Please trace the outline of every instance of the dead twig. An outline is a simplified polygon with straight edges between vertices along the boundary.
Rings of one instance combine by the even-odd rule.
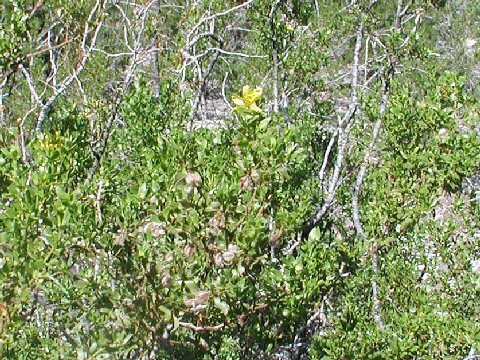
[[[225,326],[223,323],[215,326],[197,326],[193,324],[184,322],[179,322],[179,326],[185,328],[187,328],[196,332],[209,331],[220,331]]]
[[[101,179],[98,186],[98,190],[96,196],[95,201],[97,212],[99,223],[101,227],[103,225],[103,221],[101,207],[101,200],[104,182],[103,178],[102,181]]]
[[[340,175],[343,165],[346,151],[349,140],[349,135],[354,123],[355,116],[358,106],[358,80],[360,55],[362,47],[364,18],[362,17],[357,28],[357,32],[352,69],[352,86],[350,106],[344,116],[339,119],[338,127],[333,137],[338,135],[337,146],[337,157],[324,202],[321,207],[317,209],[313,218],[306,228],[311,229],[317,225],[329,209],[334,200],[339,181]],[[324,159],[319,177],[323,178],[327,160],[325,160],[329,155],[329,151],[324,155]],[[334,140],[331,139],[329,145],[330,151]]]
[[[387,107],[389,92],[389,79],[385,79],[384,75],[381,75],[383,85],[383,89],[380,107],[380,112],[379,117],[374,126],[371,143],[365,152],[363,161],[357,175],[357,179],[352,200],[353,221],[358,236],[365,242],[367,241],[367,237],[364,231],[361,220],[359,206],[359,198],[367,168],[370,163],[370,159],[375,148],[383,122]],[[372,293],[374,312],[374,319],[379,329],[384,329],[385,325],[381,313],[381,309],[380,302],[378,298],[378,284],[376,278],[378,274],[378,252],[374,251],[372,255],[372,266],[373,270],[372,287]],[[374,238],[372,248],[377,249],[378,245],[376,240]]]
[[[109,139],[112,132],[113,123],[117,118],[120,107],[134,77],[137,68],[147,60],[152,49],[144,49],[142,45],[143,34],[145,29],[146,19],[149,10],[155,1],[151,1],[139,13],[140,24],[135,34],[135,29],[131,29],[127,26],[131,23],[127,16],[126,23],[124,27],[125,45],[132,53],[131,62],[125,73],[121,88],[117,94],[114,101],[113,106],[108,119],[104,130],[100,138],[98,147],[93,150],[94,156],[94,161],[92,166],[87,173],[86,182],[92,179],[99,167],[104,154],[105,154]],[[130,45],[130,39],[133,39],[133,46]]]

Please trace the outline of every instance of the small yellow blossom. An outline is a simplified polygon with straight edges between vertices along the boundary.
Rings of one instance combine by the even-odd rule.
[[[259,87],[255,88],[251,88],[247,85],[244,85],[242,91],[242,96],[236,95],[235,94],[232,96],[232,100],[236,106],[232,111],[237,111],[240,109],[246,109],[261,113],[262,111],[255,102],[260,99],[263,93],[263,89]]]
[[[289,32],[294,32],[294,29],[291,25],[287,24],[286,26],[286,30]]]
[[[40,143],[40,147],[46,152],[50,152],[55,149],[57,149],[63,146],[63,142],[61,139],[61,135],[59,131],[56,131],[53,136],[45,135],[45,137],[38,143]]]

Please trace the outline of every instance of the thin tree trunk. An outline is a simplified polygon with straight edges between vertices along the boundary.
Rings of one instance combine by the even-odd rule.
[[[157,49],[156,50],[152,52],[151,57],[152,56],[153,80],[153,95],[155,99],[159,99],[161,89],[160,76],[159,70],[160,66],[159,57],[159,50],[160,52],[158,38],[156,38],[155,37],[153,46]]]

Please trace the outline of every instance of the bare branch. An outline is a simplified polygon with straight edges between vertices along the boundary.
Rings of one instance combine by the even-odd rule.
[[[338,134],[337,157],[332,176],[330,179],[328,188],[325,200],[323,204],[316,212],[315,216],[310,222],[308,228],[312,228],[317,225],[330,207],[334,199],[340,175],[343,165],[346,150],[348,143],[350,131],[353,125],[355,115],[358,105],[358,81],[360,54],[362,48],[363,32],[363,26],[364,20],[362,15],[359,25],[358,24],[352,71],[352,81],[351,100],[349,108],[345,115],[339,120]],[[324,172],[324,168],[321,173],[322,175]]]
[[[28,152],[26,146],[26,139],[24,129],[24,123],[25,119],[19,119],[18,123],[19,133],[18,137],[19,145],[21,152],[21,160],[24,164],[28,165],[29,163],[29,159]]]
[[[226,72],[222,83],[222,96],[225,103],[230,110],[232,110],[232,107],[226,96],[225,90],[227,79],[229,74],[230,73]]]
[[[102,26],[102,21],[99,21],[96,26],[91,37],[90,43],[87,46],[87,39],[91,32],[90,25],[94,17],[104,4],[105,0],[97,0],[95,5],[90,12],[85,25],[85,29],[81,46],[83,53],[81,61],[72,74],[66,77],[60,86],[54,88],[54,92],[45,102],[39,101],[39,97],[34,90],[33,83],[30,76],[30,82],[27,76],[27,80],[30,90],[41,106],[36,125],[36,131],[41,133],[42,128],[47,112],[56,100],[70,85],[79,75],[83,70],[87,62],[96,43],[99,32]]]
[[[190,323],[183,322],[179,322],[179,326],[185,328],[187,328],[196,332],[209,331],[219,331],[225,326],[224,324],[220,324],[215,326],[197,326]]]
[[[279,109],[279,76],[278,72],[279,68],[278,55],[278,48],[277,39],[275,35],[275,29],[274,16],[280,2],[280,0],[278,0],[272,5],[269,17],[270,26],[272,33],[272,37],[271,41],[272,51],[273,73],[273,111],[278,113]]]
[[[4,85],[0,84],[0,126],[4,126],[5,124],[5,107],[3,103],[4,93],[3,94],[3,89]]]
[[[134,53],[134,51],[129,52],[111,53],[108,52],[102,49],[97,48],[93,48],[92,51],[98,52],[104,55],[108,58],[113,58],[128,57],[133,55]]]
[[[137,68],[145,62],[147,61],[149,53],[156,50],[152,49],[147,50],[142,48],[142,37],[144,32],[146,19],[149,10],[155,1],[152,1],[140,10],[139,17],[141,22],[136,34],[134,36],[134,29],[131,29],[131,33],[127,32],[133,40],[133,53],[131,58],[131,62],[125,73],[121,88],[117,94],[114,101],[113,106],[108,119],[104,130],[99,141],[98,148],[94,150],[94,154],[95,158],[92,166],[89,170],[86,178],[86,182],[92,179],[99,167],[102,158],[105,153],[112,130],[113,124],[118,115],[119,110],[124,97],[130,86]]]
[[[219,53],[224,55],[237,57],[246,58],[266,58],[269,56],[263,55],[247,54],[239,52],[231,52],[218,48],[214,47],[207,49],[210,51],[215,51]]]
[[[58,84],[57,79],[58,70],[55,55],[55,51],[52,46],[51,39],[51,31],[49,31],[47,35],[49,49],[49,59],[52,70],[51,78],[53,83],[54,88],[56,88]],[[49,82],[48,78],[47,80],[47,84]]]
[[[385,79],[383,75],[381,75],[383,86],[383,91],[381,100],[379,117],[374,126],[371,143],[365,152],[363,162],[358,172],[357,179],[352,200],[353,222],[358,235],[365,243],[367,239],[361,221],[359,206],[359,198],[361,191],[363,182],[368,165],[372,162],[370,160],[380,133],[387,107],[389,92],[389,79]],[[378,247],[376,240],[373,240],[372,248],[375,250],[372,256],[373,277],[372,282],[372,295],[374,307],[374,319],[379,329],[383,329],[385,325],[381,315],[381,309],[380,302],[378,298],[378,286],[376,278],[378,273],[378,253],[376,250]]]
[[[218,60],[226,56],[242,58],[266,58],[266,56],[260,55],[254,55],[241,52],[227,50],[223,49],[224,40],[218,34],[216,30],[216,22],[219,18],[233,13],[250,5],[255,0],[250,0],[221,12],[210,15],[208,11],[186,34],[186,39],[184,48],[180,50],[183,61],[182,65],[178,72],[180,79],[182,99],[184,96],[184,91],[186,87],[186,80],[190,70],[194,73],[192,82],[196,85],[195,94],[191,103],[192,110],[190,113],[190,127],[192,127],[196,116],[200,116],[202,120],[206,120],[206,110],[207,98],[206,93],[207,81],[215,66]],[[199,54],[197,47],[200,43],[200,40],[205,40],[205,44],[201,44],[204,47]]]
[[[354,224],[357,234],[364,242],[368,241],[367,236],[364,231],[361,219],[359,205],[359,199],[367,169],[369,164],[374,163],[379,160],[372,157],[380,132],[386,112],[389,96],[389,89],[391,78],[394,74],[393,64],[390,64],[390,68],[387,71],[387,79],[381,70],[379,75],[383,86],[382,95],[380,103],[379,117],[374,126],[372,135],[372,139],[368,147],[365,152],[362,164],[359,169],[352,199],[352,215]],[[371,248],[373,249],[372,258],[372,271],[373,269],[372,284],[373,316],[378,328],[385,329],[385,324],[381,314],[381,304],[378,296],[379,288],[377,280],[378,276],[378,264],[379,260],[377,239],[373,238]],[[401,20],[403,15],[403,0],[398,0],[397,5],[397,10],[395,24],[393,30],[397,32],[402,24]],[[411,34],[417,31],[420,16],[417,14],[414,28]],[[402,47],[409,41],[410,35],[403,41]],[[376,61],[380,58],[375,55]]]
[[[96,196],[95,201],[97,212],[99,223],[101,227],[103,225],[103,221],[101,207],[101,200],[104,182],[103,178],[99,183],[97,192]]]
[[[219,17],[225,16],[231,13],[241,9],[248,6],[254,2],[254,0],[248,0],[248,1],[219,13],[213,14],[215,15],[208,16],[200,20],[192,29],[190,33],[191,34],[195,33],[201,25],[208,21],[213,20]]]
[[[322,164],[321,169],[318,176],[320,184],[320,186],[323,186],[325,173],[329,160],[332,149],[339,132],[338,128],[334,133],[330,139],[325,152]]]
[[[21,63],[19,66],[20,70],[24,76],[27,82],[27,86],[28,86],[30,91],[38,106],[42,108],[45,106],[38,93],[33,82],[33,79],[31,75]]]
[[[402,16],[403,4],[403,0],[398,0],[397,3],[396,18],[394,27],[395,29],[399,29],[401,24]]]

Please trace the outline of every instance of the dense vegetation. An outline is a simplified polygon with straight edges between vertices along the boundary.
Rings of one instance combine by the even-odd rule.
[[[50,1],[2,0],[0,10],[0,359],[480,359],[480,136],[479,71],[480,5],[473,1],[279,0],[218,1],[208,0],[108,0]]]

